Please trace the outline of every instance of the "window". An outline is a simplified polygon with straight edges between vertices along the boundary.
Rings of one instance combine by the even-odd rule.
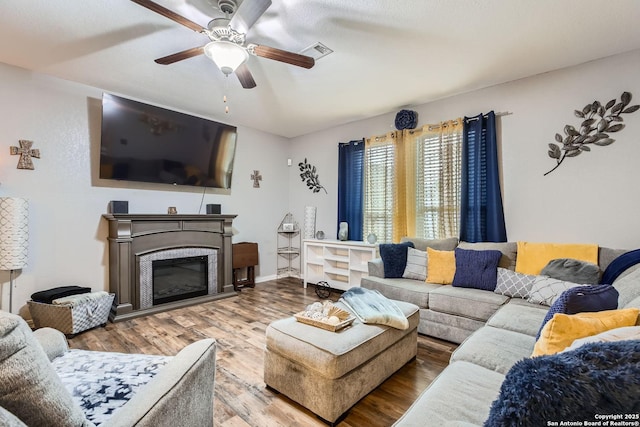
[[[392,133],[385,136],[369,138],[366,142],[364,167],[365,173],[363,235],[374,232],[380,242],[396,241],[401,236],[408,235],[431,239],[458,236],[460,204],[462,133],[462,120],[458,119],[434,125],[429,125],[417,130]]]
[[[395,179],[394,175],[395,165],[395,142],[393,137],[379,137],[366,140],[364,167],[364,198],[363,221],[363,236],[374,232],[379,242],[391,242],[393,237],[393,226],[392,215],[394,203],[394,195]]]
[[[462,133],[462,128],[452,130],[443,125],[443,129],[437,133],[431,132],[416,137],[412,143],[416,143],[416,172],[416,236],[432,239],[458,236],[460,204]]]

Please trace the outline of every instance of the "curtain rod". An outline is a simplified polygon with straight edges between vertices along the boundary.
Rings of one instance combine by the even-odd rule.
[[[514,113],[507,111],[503,111],[505,112],[500,112],[494,113],[496,117],[507,116],[507,115],[511,115]],[[476,117],[472,117],[467,119],[470,121],[477,120],[477,118]],[[487,114],[483,114],[483,117],[487,117],[489,115]]]

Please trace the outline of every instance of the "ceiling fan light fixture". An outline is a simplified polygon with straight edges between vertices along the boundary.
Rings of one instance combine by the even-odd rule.
[[[227,41],[221,40],[223,41],[213,41],[209,43],[204,47],[204,51],[207,57],[211,59],[225,75],[231,74],[242,64],[248,59],[248,54],[245,49],[237,44]]]

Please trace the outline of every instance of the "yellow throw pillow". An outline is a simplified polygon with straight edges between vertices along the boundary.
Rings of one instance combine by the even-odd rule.
[[[553,259],[566,258],[570,258],[593,263],[598,265],[598,245],[594,244],[575,244],[541,243],[517,241],[517,254],[515,271],[519,273],[533,275],[539,275],[543,268]]]
[[[596,312],[586,312],[570,315],[560,313],[556,313],[551,320],[546,323],[541,332],[540,337],[535,344],[532,356],[549,355],[557,353],[563,350],[572,344],[574,340],[598,334],[605,331],[627,326],[632,326],[636,325],[640,309],[636,308],[628,308],[626,309],[611,310]]]
[[[430,248],[427,248],[427,275],[426,282],[446,285],[452,283],[455,273],[456,266],[455,261],[455,251],[441,251]]]

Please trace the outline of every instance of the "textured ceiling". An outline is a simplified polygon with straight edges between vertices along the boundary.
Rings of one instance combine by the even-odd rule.
[[[243,90],[235,76],[225,77],[206,56],[200,56],[169,65],[157,65],[153,59],[207,43],[206,37],[127,0],[3,0],[0,18],[1,62],[93,86],[117,94],[236,125],[246,126],[289,138],[457,94],[640,48],[640,0],[277,0],[248,32],[247,41],[297,52],[319,41],[335,51],[308,70],[251,55],[248,63],[258,87]],[[162,5],[206,27],[209,17],[220,16],[216,0],[155,0]],[[230,113],[225,115],[222,96],[229,97]]]

